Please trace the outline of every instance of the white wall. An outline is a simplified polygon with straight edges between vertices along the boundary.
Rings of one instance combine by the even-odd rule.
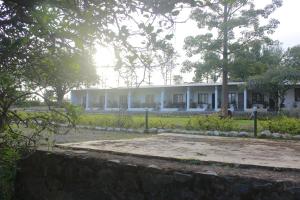
[[[146,96],[149,95],[154,95],[154,102],[156,103],[160,103],[160,90],[156,89],[140,89],[136,90],[133,90],[131,94],[132,94],[132,98],[131,102],[133,103],[136,102],[145,103],[146,99]]]
[[[295,98],[295,90],[294,88],[289,90],[288,90],[285,96],[285,100],[284,102],[285,108],[289,109],[293,109],[294,108]],[[300,102],[296,102],[298,109],[300,106]]]
[[[173,96],[176,94],[182,94],[183,96],[183,101],[186,102],[186,95],[187,89],[186,87],[183,87],[179,88],[165,88],[165,99],[164,97],[165,103],[169,104],[167,103],[173,103]]]

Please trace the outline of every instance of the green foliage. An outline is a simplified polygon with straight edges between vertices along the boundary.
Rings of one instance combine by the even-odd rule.
[[[292,68],[300,70],[300,45],[296,45],[296,46],[290,48],[289,47],[285,53],[283,61],[283,64],[288,67],[292,67]]]
[[[272,41],[264,42],[258,41],[254,41],[239,51],[235,53],[234,57],[234,61],[230,65],[229,67],[230,79],[234,81],[246,81],[249,77],[262,74],[268,70],[277,67],[281,63],[283,54],[283,50],[277,42],[270,42]]]
[[[281,116],[283,117],[278,117],[271,120],[267,120],[261,123],[262,127],[266,130],[270,130],[271,132],[282,133],[286,133],[293,134],[297,135],[300,134],[300,120],[298,119],[293,118],[289,118],[285,116]]]
[[[83,111],[83,108],[79,106],[75,106],[71,104],[65,104],[64,108],[65,106],[66,115],[70,117],[72,120],[74,124],[74,125],[78,123],[80,115],[82,115]]]
[[[218,130],[222,131],[241,130],[235,126],[235,121],[231,119],[220,119],[217,115],[203,116],[192,116],[188,117],[172,116],[161,116],[149,115],[149,128],[177,129],[200,130]],[[78,124],[97,126],[108,127],[131,128],[139,128],[141,129],[145,127],[145,119],[143,115],[131,115],[123,114],[111,115],[105,114],[107,115],[81,115]]]
[[[248,81],[247,87],[250,89],[263,93],[268,93],[275,103],[276,109],[276,110],[280,110],[280,105],[284,103],[285,94],[289,89],[294,88],[297,83],[299,82],[300,78],[300,71],[292,68],[284,67],[280,67],[279,65],[279,67],[272,69],[270,69],[261,75],[255,76],[250,78]]]
[[[77,118],[78,111],[74,110],[75,108],[70,107],[66,108],[67,112],[63,113],[57,110],[51,110],[47,112],[36,113],[32,112],[26,113],[27,112],[10,111],[5,114],[7,114],[2,121],[6,122],[2,124],[0,134],[0,199],[8,200],[12,198],[13,194],[13,183],[15,175],[16,169],[16,162],[21,158],[28,155],[30,152],[35,150],[42,138],[42,132],[45,131],[50,134],[58,133],[61,131],[57,125],[59,123],[65,123],[73,125],[75,124]],[[24,129],[29,129],[29,132],[25,132]]]
[[[81,111],[66,104],[66,114],[49,106],[49,112],[43,113],[22,113],[12,109],[13,105],[22,104],[28,99],[38,97],[45,100],[48,106],[51,100],[49,95],[41,95],[47,90],[55,90],[59,105],[64,94],[73,87],[78,87],[84,84],[92,84],[96,78],[96,72],[95,67],[91,61],[91,55],[95,41],[104,44],[110,44],[128,52],[133,52],[137,54],[143,50],[134,50],[133,45],[128,45],[131,38],[127,40],[132,33],[126,25],[131,18],[135,22],[140,18],[129,15],[136,11],[145,16],[147,10],[156,11],[153,13],[172,12],[175,3],[132,1],[100,1],[96,2],[88,0],[80,1],[48,0],[42,1],[6,0],[0,2],[1,7],[0,14],[1,21],[0,26],[1,30],[0,39],[0,156],[1,180],[0,191],[6,193],[6,199],[10,199],[11,195],[7,194],[12,175],[2,179],[3,175],[3,169],[13,169],[11,162],[15,164],[16,158],[26,155],[37,147],[40,135],[43,130],[55,134],[58,130],[58,123],[73,123],[80,119],[76,115]],[[146,46],[152,42],[162,47],[167,45],[162,38],[157,39],[157,34],[162,31],[155,30],[150,21],[150,17],[155,18],[156,14],[149,16],[145,21],[149,21],[142,30],[148,37]],[[123,120],[119,120],[118,125],[129,126]],[[32,130],[29,134],[23,132],[23,127]],[[147,61],[147,57],[140,56],[140,60]],[[140,34],[134,32],[134,37]],[[6,185],[3,181],[8,181]]]
[[[222,88],[221,115],[225,117],[228,116],[228,78],[230,75],[230,66],[234,65],[236,55],[254,41],[262,41],[269,40],[266,35],[273,33],[279,23],[276,19],[271,19],[263,25],[260,22],[262,18],[266,19],[274,12],[276,8],[282,6],[282,0],[277,0],[266,6],[262,9],[256,9],[255,4],[253,0],[232,0],[228,1],[220,0],[214,1],[205,1],[204,6],[192,8],[191,18],[196,21],[198,28],[204,30],[204,33],[196,36],[190,36],[186,38],[184,48],[187,52],[187,56],[199,59],[195,62],[187,61],[183,63],[183,71],[192,71],[193,68],[196,71],[194,80],[201,81],[211,79],[215,81],[222,75]]]
[[[1,148],[0,153],[0,158],[1,156],[0,163],[0,199],[6,200],[11,199],[13,198],[14,186],[14,180],[16,173],[16,162],[19,158],[20,157],[19,153],[16,149],[8,148]]]
[[[253,120],[249,120],[249,114],[246,116],[237,116],[237,118],[227,118],[221,119],[218,115],[198,116],[190,116],[160,115],[149,115],[149,128],[176,129],[194,130],[203,131],[215,131],[213,130],[222,131],[244,131],[253,132]],[[131,115],[120,113],[115,115],[111,114],[84,114],[79,117],[78,124],[84,125],[119,128],[124,128],[145,129],[145,115]],[[275,113],[272,115],[262,113],[259,114],[258,127],[258,131],[269,130],[272,132],[295,134],[300,134],[300,119],[283,116],[279,116]]]
[[[228,118],[220,119],[220,117],[216,115],[209,115],[211,116],[203,117],[197,119],[198,127],[196,126],[199,130],[214,130],[227,131],[231,131],[234,129],[234,125],[233,120]]]
[[[260,49],[257,49],[257,45],[261,46],[270,41],[265,35],[273,33],[279,22],[271,18],[264,26],[259,23],[261,18],[267,18],[277,8],[281,6],[282,1],[274,1],[269,5],[262,9],[256,9],[253,0],[238,0],[226,1],[218,0],[211,3],[208,1],[201,7],[195,7],[192,11],[191,18],[196,21],[199,29],[205,29],[205,33],[195,36],[190,36],[186,38],[184,48],[188,57],[199,58],[196,62],[186,61],[183,64],[183,71],[188,71],[195,70],[195,80],[199,81],[207,79],[211,79],[215,80],[220,76],[222,71],[228,67],[229,73],[233,73],[235,78],[244,78],[256,72],[260,72],[266,69],[259,61],[257,53],[261,54]],[[241,68],[248,74],[241,74],[235,71]],[[260,67],[265,68],[260,70]],[[242,77],[236,77],[237,75]]]
[[[132,117],[129,115],[128,115],[121,113],[117,114],[119,115],[115,115],[113,120],[114,122],[114,127],[127,128],[129,128],[134,124],[133,121]]]
[[[76,50],[76,52],[67,52],[59,47],[57,48],[51,48],[49,52],[47,52],[43,55],[38,58],[41,64],[36,66],[31,69],[30,81],[31,81],[39,86],[43,86],[43,88],[51,88],[55,94],[56,99],[59,106],[62,106],[62,102],[64,95],[74,88],[79,87],[83,85],[88,86],[97,83],[98,79],[98,76],[96,71],[96,67],[92,61],[93,60],[92,56],[82,50]],[[47,98],[47,96],[44,97],[51,101],[51,98]]]

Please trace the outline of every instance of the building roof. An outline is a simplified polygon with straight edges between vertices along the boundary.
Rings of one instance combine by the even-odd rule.
[[[123,87],[105,88],[106,89],[100,88],[89,88],[73,90],[73,91],[77,91],[94,90],[120,90],[137,89],[145,89],[152,88],[150,89],[163,88],[167,88],[184,87],[194,87],[201,86],[199,87],[212,86],[220,86],[223,84],[221,83],[184,83],[186,84],[174,85],[142,85],[138,87]],[[243,85],[246,83],[244,82],[229,82],[228,85]]]

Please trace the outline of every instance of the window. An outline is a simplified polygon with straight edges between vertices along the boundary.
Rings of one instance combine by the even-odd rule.
[[[236,93],[230,93],[228,94],[229,96],[229,104],[236,104]]]
[[[173,97],[173,103],[183,103],[183,94],[174,94]]]
[[[145,103],[148,104],[153,104],[154,102],[154,95],[146,95],[145,99]]]
[[[255,104],[264,104],[264,96],[260,93],[253,93],[252,96],[252,103]]]
[[[98,98],[99,101],[98,101],[100,105],[103,105],[105,101],[105,96],[101,96],[103,95],[99,96],[99,100]]]
[[[127,99],[128,101],[127,96],[128,95],[121,95],[119,98],[119,102],[121,107],[126,107],[127,105]]]
[[[295,101],[300,101],[300,88],[295,88]]]
[[[198,93],[198,104],[208,104],[208,93]]]

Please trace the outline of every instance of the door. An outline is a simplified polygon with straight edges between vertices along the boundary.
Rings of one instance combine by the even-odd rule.
[[[212,96],[212,109],[216,108],[215,107],[215,93],[213,93]]]
[[[244,94],[243,93],[239,93],[238,96],[238,110],[243,110],[244,108]]]

